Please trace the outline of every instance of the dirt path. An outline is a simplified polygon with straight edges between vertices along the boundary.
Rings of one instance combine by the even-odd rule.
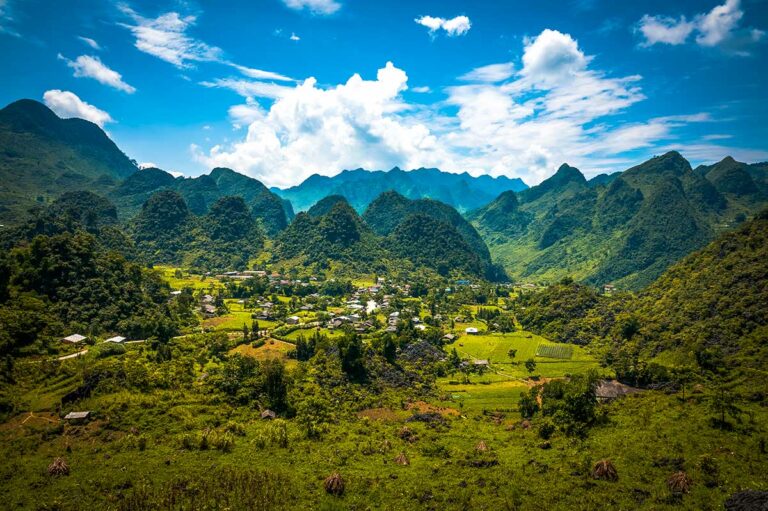
[[[59,356],[56,360],[60,361],[65,360],[76,358],[85,354],[88,353],[88,349],[84,349],[84,350],[77,352],[73,354],[60,357]]]

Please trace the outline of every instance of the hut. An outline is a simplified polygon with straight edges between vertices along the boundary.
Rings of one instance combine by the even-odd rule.
[[[603,402],[608,402],[620,397],[638,392],[641,390],[624,384],[615,380],[602,380],[598,385],[595,391],[598,401]]]
[[[265,409],[267,410],[262,411],[260,415],[261,419],[267,420],[271,420],[276,418],[276,414],[273,410]]]
[[[67,414],[63,419],[71,423],[81,423],[87,421],[91,414],[91,411],[80,411],[76,412],[71,412]]]
[[[73,334],[68,336],[61,339],[61,343],[62,342],[70,344],[78,344],[87,340],[87,337],[79,334]]]
[[[127,339],[125,337],[119,336],[116,336],[109,338],[104,341],[106,343],[115,343],[120,344],[124,343]]]

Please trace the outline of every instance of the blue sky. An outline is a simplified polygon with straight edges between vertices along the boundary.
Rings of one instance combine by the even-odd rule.
[[[718,160],[728,154],[745,161],[768,160],[768,96],[768,0],[749,0],[616,2],[607,0],[475,1],[250,0],[225,2],[0,0],[0,102],[4,104],[23,97],[44,101],[60,115],[85,117],[102,125],[125,152],[139,162],[195,176],[215,166],[227,166],[277,186],[295,185],[313,173],[331,175],[345,168],[438,167],[444,170],[517,176],[534,185],[566,161],[590,175],[624,169],[652,155],[678,148],[693,164]]]

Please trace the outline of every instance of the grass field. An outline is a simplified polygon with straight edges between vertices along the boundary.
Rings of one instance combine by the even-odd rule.
[[[195,290],[206,290],[223,288],[223,284],[217,279],[209,277],[205,277],[198,275],[192,275],[182,270],[183,278],[178,278],[174,275],[179,268],[167,266],[155,266],[154,270],[161,274],[164,280],[168,282],[172,289],[179,290],[189,287]]]
[[[254,357],[258,360],[276,359],[283,360],[286,364],[286,368],[291,369],[297,365],[297,361],[287,358],[288,352],[295,348],[294,344],[274,339],[268,339],[265,344],[255,349],[251,344],[243,344],[231,350],[230,353],[238,353],[244,356]]]
[[[468,382],[458,375],[439,379],[438,383],[441,392],[447,395],[464,409],[476,411],[487,410],[516,410],[520,394],[529,387],[528,378],[533,375],[542,378],[552,378],[575,374],[583,373],[591,369],[599,369],[599,363],[581,347],[556,343],[526,331],[517,331],[510,334],[462,335],[453,343],[445,347],[446,350],[456,349],[461,357],[477,360],[486,360],[490,362],[489,370],[481,375],[471,374]],[[564,354],[570,352],[571,358],[555,358],[539,356],[542,351],[546,353]],[[529,373],[523,363],[532,358],[536,363],[536,371]],[[508,354],[511,349],[517,350],[515,358],[511,359]]]
[[[254,311],[246,309],[243,304],[239,303],[233,299],[227,299],[225,303],[229,311],[227,315],[207,319],[203,321],[204,328],[208,330],[238,331],[242,330],[244,323],[250,329],[252,324],[255,320],[251,316]],[[272,329],[278,326],[278,322],[263,320],[257,320],[260,329]]]

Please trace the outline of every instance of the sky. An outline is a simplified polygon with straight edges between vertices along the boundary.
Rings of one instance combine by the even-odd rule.
[[[334,175],[342,170],[435,167],[445,171],[518,177],[533,186],[567,162],[588,176],[623,170],[654,155],[677,149],[694,164],[715,162],[728,155],[749,163],[768,159],[768,0],[617,1],[609,0],[470,1],[278,0],[186,1],[0,0],[0,104],[23,98],[41,100],[62,117],[81,117],[99,124],[128,156],[142,164],[193,177],[220,165],[257,178],[269,186],[292,187],[313,174]]]

